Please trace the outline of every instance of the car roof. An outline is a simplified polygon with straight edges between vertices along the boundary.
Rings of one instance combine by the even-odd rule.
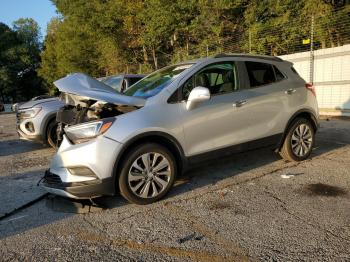
[[[121,74],[125,76],[123,77],[132,78],[142,78],[146,76],[146,74]]]
[[[280,57],[264,55],[249,54],[241,53],[221,53],[216,55],[204,58],[197,59],[185,61],[177,64],[180,64],[197,63],[204,62],[210,60],[212,60],[218,58],[232,57],[233,58],[243,58],[256,59],[272,61],[277,62],[284,62],[286,61],[280,58]]]
[[[283,62],[284,60],[279,57],[274,56],[262,55],[249,54],[241,53],[230,53],[228,54],[222,53],[214,56],[212,57],[215,58],[231,57],[244,58],[251,58],[275,61],[279,62]]]

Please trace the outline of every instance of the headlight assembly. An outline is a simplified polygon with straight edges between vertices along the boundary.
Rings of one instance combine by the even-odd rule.
[[[40,107],[33,107],[33,108],[25,110],[19,112],[21,120],[22,119],[34,118],[39,112],[40,112],[42,108]]]
[[[82,143],[92,139],[104,133],[110,128],[113,123],[115,119],[116,118],[108,118],[98,121],[97,121],[71,126],[64,129],[66,136],[74,143]]]

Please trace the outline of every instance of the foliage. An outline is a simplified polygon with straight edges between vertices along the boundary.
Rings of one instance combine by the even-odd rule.
[[[36,22],[32,19],[27,19],[21,18],[13,23],[13,29],[2,23],[0,23],[0,99],[4,101],[12,100],[26,100],[44,92],[45,92],[42,79],[37,76],[36,70],[40,63],[40,39],[39,28]]]
[[[147,73],[171,63],[210,55],[222,52],[247,52],[272,55],[278,55],[309,50],[310,46],[302,44],[302,40],[310,38],[311,18],[314,17],[315,26],[314,28],[316,48],[340,45],[350,40],[349,22],[350,24],[349,7],[344,0],[278,0],[176,0],[51,0],[57,9],[58,17],[52,19],[48,26],[41,56],[41,62],[38,74],[45,79],[51,92],[55,92],[52,82],[72,72],[83,72],[96,77],[120,73]],[[37,40],[38,34],[34,25],[28,22],[18,21],[13,30],[21,39],[2,28],[4,36],[9,41],[19,41],[27,46],[34,46],[36,51],[40,45]],[[20,55],[23,62],[32,61],[35,68],[38,60],[20,48],[13,49],[10,43],[8,53]],[[2,85],[9,86],[13,78],[7,76],[11,70],[6,72],[1,69],[0,76],[3,80]],[[335,13],[340,7],[344,9]]]

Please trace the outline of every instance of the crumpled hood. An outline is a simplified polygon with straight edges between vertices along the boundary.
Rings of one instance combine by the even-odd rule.
[[[35,106],[45,103],[54,101],[58,101],[58,98],[49,98],[45,99],[37,100],[33,101],[31,100],[22,104],[19,105],[18,109],[21,110],[34,107]]]
[[[95,100],[99,100],[110,103],[120,105],[130,105],[140,107],[144,106],[146,101],[145,99],[130,96],[126,96],[118,93],[111,87],[89,76],[82,73],[74,73],[69,75],[54,82],[54,85],[62,92],[77,95],[91,99]]]

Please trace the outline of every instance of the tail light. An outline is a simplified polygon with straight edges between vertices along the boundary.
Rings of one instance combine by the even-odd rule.
[[[305,84],[306,90],[307,88],[310,92],[311,90],[311,92],[316,98],[316,93],[315,88],[312,83],[307,83]]]

